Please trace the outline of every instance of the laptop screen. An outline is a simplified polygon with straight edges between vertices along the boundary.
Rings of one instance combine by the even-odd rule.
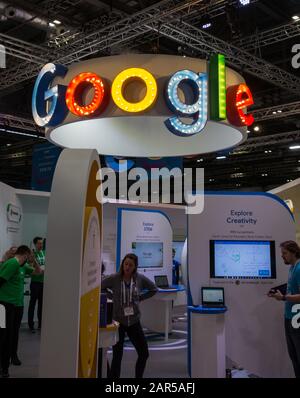
[[[153,277],[155,278],[155,283],[157,286],[158,287],[168,287],[169,283],[168,285],[168,279],[166,275],[161,275]]]
[[[209,288],[203,287],[202,290],[202,304],[215,304],[224,305],[224,288],[213,288],[207,287]]]

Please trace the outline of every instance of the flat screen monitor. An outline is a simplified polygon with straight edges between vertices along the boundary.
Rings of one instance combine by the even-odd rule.
[[[204,287],[201,288],[202,300],[202,305],[223,305],[225,304],[224,295],[224,288]]]
[[[175,260],[181,264],[181,259],[183,247],[185,242],[183,241],[173,241],[172,246],[172,247],[175,251],[174,261]]]
[[[210,278],[233,278],[240,279],[244,278],[269,279],[276,279],[275,247],[275,241],[267,241],[215,240],[210,240]]]
[[[132,242],[132,252],[138,256],[138,263],[139,268],[159,268],[163,267],[163,242]]]

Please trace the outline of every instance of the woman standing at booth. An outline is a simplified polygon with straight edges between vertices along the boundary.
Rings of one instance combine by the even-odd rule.
[[[121,363],[123,355],[123,350],[125,335],[126,333],[137,352],[138,356],[135,369],[135,378],[142,378],[149,355],[147,342],[140,322],[140,317],[139,302],[153,296],[157,292],[157,288],[152,281],[137,272],[138,264],[138,257],[134,254],[127,254],[122,261],[119,272],[108,277],[102,281],[102,291],[106,292],[113,301],[113,319],[120,323],[119,330],[119,341],[113,348],[113,356],[110,375],[111,378],[119,378],[121,371]]]

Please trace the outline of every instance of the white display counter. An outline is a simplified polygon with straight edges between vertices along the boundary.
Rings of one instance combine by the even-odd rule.
[[[226,361],[225,338],[225,316],[226,308],[205,308],[201,306],[197,307],[191,307],[188,306],[190,335],[189,338],[189,360],[190,374],[192,378],[225,378],[226,374]]]
[[[101,351],[101,356],[99,356],[98,361],[101,361],[101,372],[98,372],[98,377],[101,377],[106,378],[107,376],[107,349],[115,345],[119,340],[119,323],[115,321],[113,321],[113,323],[108,325],[104,328],[99,328],[98,345],[99,351]]]
[[[163,333],[165,337],[165,341],[168,341],[168,336],[172,329],[172,303],[176,300],[178,293],[185,290],[184,286],[180,285],[172,286],[172,289],[159,289],[156,295],[149,299],[141,302],[141,320],[142,326],[152,331],[159,333]]]

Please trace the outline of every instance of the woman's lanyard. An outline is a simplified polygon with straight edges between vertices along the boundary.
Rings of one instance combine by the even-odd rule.
[[[133,278],[131,278],[130,282],[129,295],[129,299],[127,303],[127,298],[126,296],[127,290],[125,281],[122,281],[122,291],[123,305],[124,307],[128,306],[132,303],[133,291]]]

